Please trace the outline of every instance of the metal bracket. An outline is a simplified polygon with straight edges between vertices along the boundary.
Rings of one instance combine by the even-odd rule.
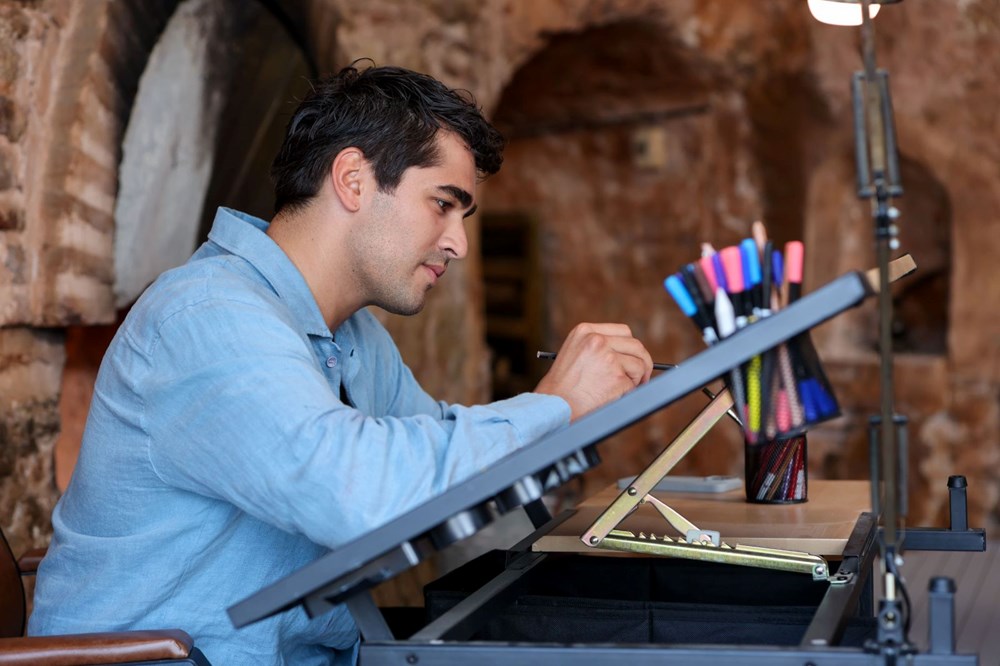
[[[829,565],[822,557],[800,552],[745,546],[714,545],[707,543],[692,543],[676,541],[668,537],[647,536],[642,533],[637,537],[631,531],[613,530],[600,544],[602,548],[622,552],[630,552],[648,555],[675,557],[679,558],[810,574],[814,580],[820,581],[829,579]]]
[[[665,514],[661,508],[662,502],[656,502],[650,494],[655,486],[704,436],[726,413],[733,406],[733,400],[728,390],[722,390],[636,478],[599,516],[580,538],[588,546],[596,546],[627,516],[641,503],[648,500],[673,524],[671,517]],[[681,533],[695,527],[688,522],[683,528],[674,525]],[[683,519],[680,515],[667,507],[674,515]]]
[[[721,545],[721,537],[719,531],[691,529],[686,532],[685,539],[687,543],[693,544],[719,546]]]
[[[734,403],[728,389],[719,393],[657,457],[600,515],[580,538],[587,546],[611,550],[725,563],[811,574],[814,580],[828,580],[829,566],[824,558],[806,553],[726,544],[718,531],[700,529],[675,510],[651,494],[653,488],[704,436],[726,413]],[[684,540],[641,534],[637,539],[633,533],[614,529],[643,502],[652,505],[673,529],[684,536]]]
[[[838,571],[829,578],[830,585],[846,585],[852,582],[855,578],[855,574],[851,572],[842,572]]]

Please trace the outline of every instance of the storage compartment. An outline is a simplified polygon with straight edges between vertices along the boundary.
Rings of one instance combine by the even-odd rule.
[[[526,574],[520,595],[472,636],[471,640],[514,642],[687,644],[793,646],[799,643],[829,585],[800,574],[686,560],[632,557],[608,557],[552,554]],[[432,621],[505,570],[506,552],[496,551],[483,555],[425,587],[427,619]],[[870,617],[857,616],[850,621],[841,645],[858,646],[875,634],[875,620]]]

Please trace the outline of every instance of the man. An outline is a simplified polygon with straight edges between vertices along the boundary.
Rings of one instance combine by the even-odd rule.
[[[221,208],[208,239],[187,264],[162,275],[135,304],[102,363],[80,455],[70,486],[53,514],[54,538],[39,571],[30,634],[178,627],[187,630],[213,664],[350,664],[356,652],[358,631],[345,608],[309,621],[299,607],[236,632],[224,609],[327,552],[425,501],[510,453],[649,379],[650,356],[624,325],[580,325],[570,334],[536,392],[483,406],[463,407],[436,402],[420,389],[386,332],[365,308],[373,304],[396,314],[415,314],[452,261],[468,252],[463,220],[474,212],[477,177],[498,171],[503,141],[472,103],[428,77],[398,68],[346,69],[316,87],[294,114],[272,172],[276,185],[276,214],[270,223]]]

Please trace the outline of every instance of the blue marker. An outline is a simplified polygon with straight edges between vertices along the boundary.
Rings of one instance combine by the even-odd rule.
[[[697,306],[690,293],[684,285],[679,273],[666,278],[664,282],[665,287],[685,315],[692,319],[701,331],[705,343],[711,345],[718,341],[718,337],[704,313]]]
[[[760,317],[761,301],[760,287],[762,280],[760,260],[756,244],[753,239],[744,239],[740,244],[741,257],[744,276],[744,289],[750,293],[754,314]]]
[[[665,279],[664,284],[667,290],[677,303],[684,314],[693,319],[698,311],[690,295],[684,287],[679,275],[671,275]]]

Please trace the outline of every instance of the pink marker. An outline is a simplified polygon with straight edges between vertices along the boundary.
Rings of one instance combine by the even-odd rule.
[[[700,258],[699,263],[703,273],[711,288],[713,294],[719,286],[716,277],[711,255],[707,255]]]
[[[719,254],[724,268],[727,291],[732,295],[732,299],[737,318],[737,327],[741,328],[746,325],[749,312],[745,290],[741,251],[738,246],[729,246],[722,249]]]
[[[804,265],[804,244],[800,241],[790,241],[785,244],[784,261],[784,274],[785,280],[788,284],[788,303],[795,302],[801,295]]]

